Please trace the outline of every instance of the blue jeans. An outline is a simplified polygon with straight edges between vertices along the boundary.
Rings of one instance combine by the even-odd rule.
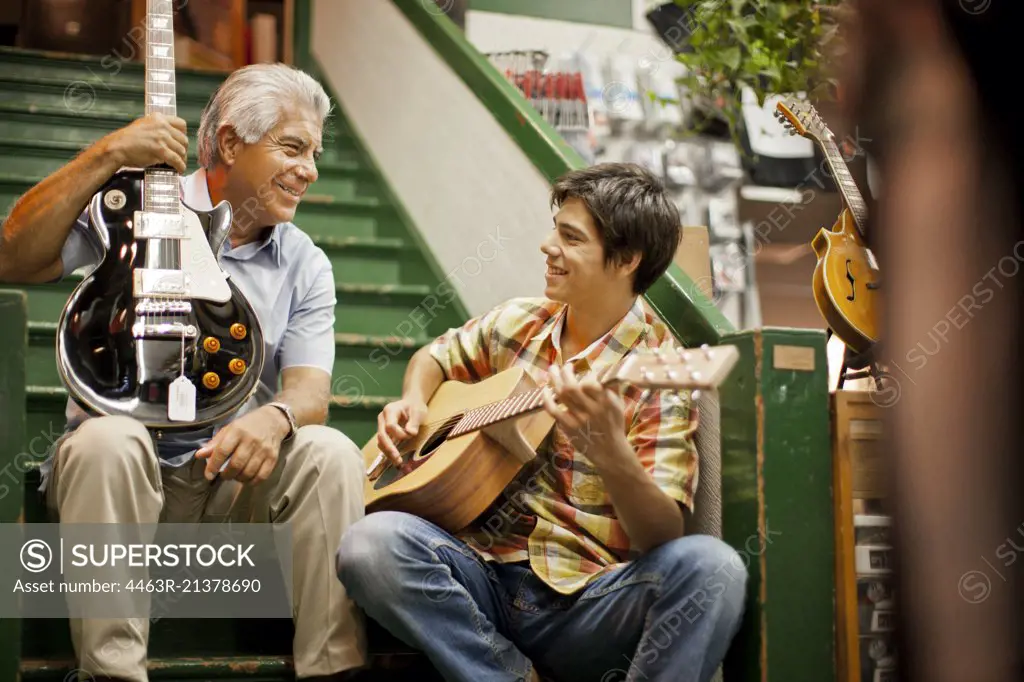
[[[402,641],[424,652],[448,682],[528,682],[534,665],[541,676],[561,682],[705,682],[713,676],[738,628],[743,611],[747,574],[740,556],[726,544],[710,536],[688,536],[667,543],[601,577],[574,595],[563,595],[546,586],[524,563],[502,564],[484,561],[463,542],[423,519],[399,512],[374,512],[352,525],[343,537],[337,556],[338,575],[352,598],[369,615]]]

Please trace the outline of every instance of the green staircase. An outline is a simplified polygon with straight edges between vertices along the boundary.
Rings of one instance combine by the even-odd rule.
[[[466,312],[441,281],[443,276],[416,239],[416,234],[373,163],[347,125],[342,111],[336,106],[324,135],[324,153],[318,165],[320,177],[300,206],[295,221],[323,249],[333,263],[337,292],[333,394],[328,423],[362,444],[374,435],[379,408],[398,396],[408,358],[432,336],[467,319]],[[142,68],[131,63],[104,70],[101,60],[4,49],[0,50],[0,203],[6,212],[26,190],[104,134],[125,125],[143,112]],[[219,620],[162,620],[152,625],[150,649],[152,680],[207,679],[292,680],[290,661],[291,621]],[[79,277],[56,284],[18,287],[27,294],[28,344],[25,353],[25,432],[20,452],[31,454],[32,461],[25,476],[24,507],[19,517],[29,522],[46,522],[38,488],[38,464],[48,443],[62,431],[67,394],[58,378],[54,355],[56,319]],[[27,619],[21,623],[20,667],[23,680],[63,680],[74,666],[66,621]],[[374,665],[365,680],[435,679],[423,657],[407,650],[370,622],[370,642]],[[222,76],[178,70],[178,108],[190,132],[189,173],[197,168],[195,138],[201,110]],[[4,453],[0,458],[6,462],[14,453]]]

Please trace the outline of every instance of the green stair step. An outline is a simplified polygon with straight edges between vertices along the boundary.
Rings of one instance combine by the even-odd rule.
[[[70,82],[82,80],[91,83],[126,82],[142,85],[144,81],[143,64],[131,60],[138,47],[129,42],[117,50],[118,54],[114,54],[103,57],[7,47],[0,48],[0,69],[5,73],[14,73],[23,76],[58,79]],[[178,89],[186,91],[204,90],[211,92],[223,81],[227,74],[223,72],[193,69],[177,66],[176,71],[176,84]],[[128,58],[120,60],[119,55]]]
[[[295,679],[291,657],[275,656],[247,657],[219,657],[173,658],[148,658],[148,678],[154,680],[219,680],[242,679],[249,681],[274,682],[289,682]],[[76,667],[74,660],[54,660],[24,659],[21,664],[21,679],[27,682],[62,682],[73,678],[67,677]]]
[[[328,198],[323,195],[314,194],[305,196],[298,209],[294,221],[304,232],[315,238],[358,238],[362,239],[395,238],[401,235],[403,231],[393,209],[376,197]],[[17,200],[33,185],[23,179],[12,179],[8,176],[0,178],[0,208],[6,216]]]
[[[0,138],[0,172],[10,185],[10,190],[18,196],[40,179],[58,170],[93,141],[43,140],[6,136]],[[335,150],[327,150],[317,165],[319,178],[309,191],[343,200],[365,197],[376,198],[380,191],[378,182],[355,150]],[[188,173],[198,169],[197,147],[194,143],[189,148]],[[5,130],[10,125],[0,121],[0,130]]]
[[[335,334],[335,359],[332,377],[332,392],[343,399],[373,394],[382,395],[400,395],[406,367],[413,353],[428,341],[409,337],[344,334]],[[56,362],[55,340],[57,321],[30,321],[28,329],[28,348],[26,360],[27,383],[39,386],[57,386],[61,384]]]
[[[0,101],[0,119],[4,136],[29,139],[77,141],[83,143],[91,142],[114,130],[124,127],[138,118],[143,110],[127,110],[123,107],[96,106],[72,108],[59,103],[41,104],[32,104],[19,100]],[[323,143],[325,148],[345,150],[353,148],[354,140],[343,130],[338,130],[338,119],[329,118],[325,126]],[[192,146],[199,126],[199,112],[191,116],[181,111],[180,116],[185,119]]]
[[[116,116],[125,113],[138,117],[144,113],[145,100],[143,87],[134,83],[103,81],[88,78],[72,81],[15,74],[2,74],[0,78],[0,96],[5,103],[13,103],[50,109],[63,109],[66,115],[77,115],[87,113]],[[176,94],[177,114],[184,119],[198,121],[204,108],[212,94],[211,90],[190,91],[178,88]]]

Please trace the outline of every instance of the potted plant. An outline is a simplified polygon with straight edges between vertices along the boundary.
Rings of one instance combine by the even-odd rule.
[[[743,90],[750,88],[761,107],[771,94],[804,93],[815,102],[835,99],[835,81],[824,66],[841,53],[839,13],[845,0],[675,0],[656,9],[647,15],[664,39],[674,48],[677,60],[687,68],[680,84],[688,97],[700,108],[721,117],[734,139],[738,139]],[[703,120],[714,121],[714,115]]]

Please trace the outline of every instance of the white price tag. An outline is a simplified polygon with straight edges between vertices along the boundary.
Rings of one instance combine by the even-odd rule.
[[[196,388],[185,376],[179,376],[169,385],[168,418],[173,421],[194,421],[196,412]]]

